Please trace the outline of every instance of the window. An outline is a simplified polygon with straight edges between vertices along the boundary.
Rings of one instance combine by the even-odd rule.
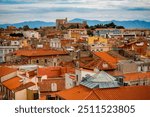
[[[134,85],[138,86],[140,84],[137,83]]]
[[[77,82],[79,80],[78,77],[78,75],[76,75]]]
[[[57,84],[55,83],[51,83],[51,91],[57,91]]]
[[[55,97],[50,96],[52,95],[47,95],[46,98],[48,100],[55,100]]]
[[[32,34],[32,38],[34,38],[34,34]]]
[[[45,63],[47,63],[47,59],[45,59]]]
[[[3,57],[0,56],[0,62],[3,62]]]
[[[128,83],[124,83],[124,86],[128,86]]]
[[[0,50],[0,54],[3,54],[3,50]]]
[[[34,100],[40,99],[39,98],[39,94],[37,93],[32,94],[34,95]]]
[[[54,62],[54,66],[57,66],[56,62]]]
[[[39,60],[36,60],[36,63],[39,63]]]

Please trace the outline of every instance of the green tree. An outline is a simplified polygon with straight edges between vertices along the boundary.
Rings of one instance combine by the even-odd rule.
[[[34,28],[35,31],[39,30],[37,29],[39,28]]]
[[[93,36],[93,31],[89,29],[88,31],[87,29],[87,33],[89,36]]]
[[[25,30],[25,31],[30,29],[28,25],[24,25],[26,26],[23,26],[23,30]]]

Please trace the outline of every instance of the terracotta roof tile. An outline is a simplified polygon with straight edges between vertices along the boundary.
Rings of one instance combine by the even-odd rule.
[[[95,55],[99,57],[103,60],[109,63],[116,64],[117,62],[117,58],[112,57],[111,55],[106,52],[94,52]]]
[[[84,98],[87,100],[100,100],[99,96],[94,92],[92,90],[89,94],[90,95],[86,95],[88,96]]]
[[[21,78],[19,77],[16,77],[12,78],[3,82],[2,85],[3,85],[9,89],[12,90],[14,90],[21,85],[22,85],[22,82],[20,82]]]
[[[125,77],[124,80],[125,81],[132,81],[142,79],[149,79],[150,77],[150,72],[137,72],[135,73],[129,73],[122,75]]]
[[[101,100],[149,100],[150,98],[150,86],[127,86],[125,87],[126,86],[118,88],[104,89],[94,89],[94,92],[98,95]]]
[[[47,75],[47,77],[51,78],[60,76],[61,74],[61,68],[59,67],[47,67],[43,68],[38,68],[37,72],[37,76],[40,77],[41,77],[45,75]]]
[[[62,98],[68,100],[83,100],[90,94],[91,90],[85,87],[80,85],[81,86],[77,86],[73,88],[66,90],[58,92],[57,95]]]
[[[75,71],[75,69],[74,68],[66,67],[62,67],[58,66],[56,67],[52,67],[38,68],[37,72],[37,76],[40,77],[46,75],[47,75],[48,78],[53,78],[61,76],[64,76],[66,72],[67,73],[74,73]]]
[[[30,87],[35,85],[35,83],[31,82],[27,82],[29,83],[23,84],[21,85],[14,90],[14,91],[18,91],[29,88]]]
[[[150,86],[126,86],[117,88],[101,89],[100,88],[90,89],[86,87],[82,86],[76,86],[76,87],[66,90],[58,92],[57,95],[58,96],[62,98],[62,99],[69,100],[99,100],[97,99],[104,100],[150,100]]]
[[[67,55],[68,53],[64,51],[58,50],[50,50],[40,49],[38,50],[18,50],[14,52],[17,56],[47,56],[60,55]]]
[[[17,69],[6,67],[0,67],[0,77],[2,77],[11,73],[17,71]]]
[[[21,82],[20,83],[21,78],[16,76],[16,77],[9,79],[3,82],[2,85],[6,87],[11,90],[16,91],[14,92],[19,91],[21,90],[35,85],[33,82],[31,82],[24,84]]]
[[[117,67],[103,60],[97,59],[96,59],[92,61],[87,64],[81,64],[83,63],[80,64],[82,68],[91,69],[98,68],[100,70],[112,70],[116,68]],[[103,66],[104,64],[108,66]]]
[[[60,78],[58,79],[49,79],[43,80],[43,81],[38,83],[39,88],[40,86],[40,90],[41,92],[48,91],[52,91],[51,86],[52,83],[56,83],[57,85],[57,89],[58,91],[66,89],[65,88],[65,79],[64,78]]]

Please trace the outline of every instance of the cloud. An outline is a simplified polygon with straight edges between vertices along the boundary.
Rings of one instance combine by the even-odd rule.
[[[143,20],[150,20],[150,1],[148,0],[0,0],[0,19],[1,19],[0,23],[5,23],[18,22],[28,20],[36,20],[51,21],[56,19],[54,18],[62,18],[67,17],[72,19],[73,18],[85,18],[101,20],[113,20],[111,19],[118,20],[126,20],[130,19],[130,20],[134,19]]]

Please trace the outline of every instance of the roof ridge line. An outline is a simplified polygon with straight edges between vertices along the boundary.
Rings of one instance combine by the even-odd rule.
[[[90,92],[84,99],[85,100],[92,94],[93,90],[93,88]]]

